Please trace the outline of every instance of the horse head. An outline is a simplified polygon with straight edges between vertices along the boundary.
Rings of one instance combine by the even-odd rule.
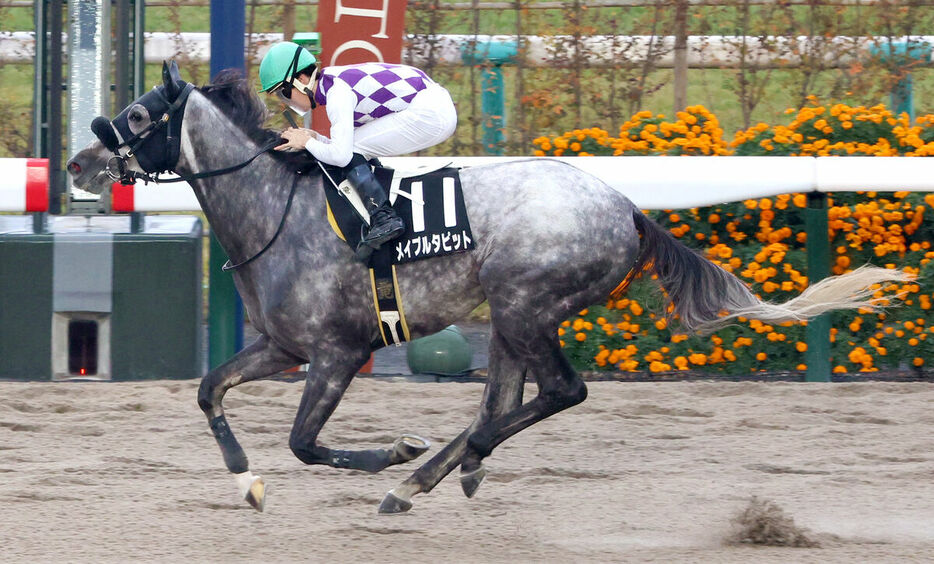
[[[98,138],[70,159],[66,166],[76,186],[93,193],[100,193],[118,179],[129,184],[136,178],[166,171],[174,171],[179,159],[182,116],[188,97],[194,86],[180,79],[177,65],[173,60],[163,64],[163,84],[154,88],[133,102],[112,120],[100,116],[94,119],[90,127]]]

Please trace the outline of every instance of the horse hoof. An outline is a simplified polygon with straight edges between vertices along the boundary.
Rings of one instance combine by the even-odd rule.
[[[251,472],[247,471],[236,475],[241,494],[246,501],[255,509],[263,513],[265,500],[265,485],[263,479],[259,476],[253,476]]]
[[[468,498],[472,498],[483,481],[486,475],[486,471],[485,467],[481,465],[480,467],[473,471],[461,474],[460,479],[463,492]]]
[[[393,514],[407,512],[412,506],[412,502],[401,498],[397,496],[391,491],[386,494],[377,511],[381,514]]]
[[[431,443],[427,439],[411,434],[405,434],[396,440],[393,446],[393,457],[399,462],[406,462],[414,459],[420,456],[429,450]]]

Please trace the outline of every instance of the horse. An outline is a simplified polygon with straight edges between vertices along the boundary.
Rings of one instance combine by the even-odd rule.
[[[630,200],[595,177],[563,162],[519,157],[509,162],[464,168],[459,172],[476,248],[466,252],[398,265],[397,276],[411,337],[434,334],[488,301],[491,327],[488,374],[479,411],[467,428],[382,498],[378,513],[399,513],[411,509],[413,496],[430,491],[459,465],[463,493],[472,498],[486,475],[483,462],[499,444],[535,423],[586,400],[588,388],[563,354],[556,330],[561,322],[591,304],[601,303],[635,272],[654,273],[684,331],[710,332],[743,317],[770,322],[803,321],[831,310],[874,306],[871,285],[910,280],[908,273],[869,266],[822,280],[786,303],[763,302],[738,278],[687,247],[643,214]],[[277,133],[264,127],[270,112],[240,73],[222,70],[212,83],[198,88],[181,80],[174,62],[163,67],[163,83],[130,104],[113,121],[98,117],[92,127],[99,137],[66,163],[76,186],[101,194],[117,177],[144,177],[170,170],[189,181],[216,238],[231,259],[243,265],[231,274],[258,338],[201,379],[197,399],[242,497],[259,512],[265,505],[265,481],[251,472],[246,456],[227,422],[223,405],[224,394],[233,386],[270,377],[304,362],[309,364],[302,396],[289,437],[289,449],[304,463],[375,472],[419,457],[429,446],[416,436],[403,436],[386,449],[345,450],[319,445],[317,437],[356,374],[369,358],[380,333],[367,269],[327,223],[322,171],[295,163],[309,156],[267,150],[279,142]],[[522,395],[527,377],[534,379],[538,393],[526,402]]]

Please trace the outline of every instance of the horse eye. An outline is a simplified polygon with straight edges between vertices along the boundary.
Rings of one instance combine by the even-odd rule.
[[[130,121],[137,122],[142,121],[143,117],[141,113],[137,111],[135,111],[130,113],[128,117]]]

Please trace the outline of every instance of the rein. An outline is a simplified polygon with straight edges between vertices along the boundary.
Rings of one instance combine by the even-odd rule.
[[[276,241],[282,230],[291,207],[298,182],[299,174],[296,173],[293,179],[292,185],[289,193],[284,211],[277,228],[275,232],[271,238],[263,248],[251,257],[239,263],[233,265],[229,259],[222,267],[222,271],[233,271],[252,262],[266,252],[273,244]]]
[[[240,163],[219,169],[201,172],[190,175],[180,175],[176,178],[163,179],[159,177],[159,173],[148,173],[129,170],[126,166],[126,159],[133,155],[129,154],[125,157],[120,155],[111,158],[107,166],[107,173],[115,180],[128,184],[133,184],[138,178],[146,183],[152,182],[158,184],[164,184],[195,180],[223,175],[240,170],[253,162],[256,158],[277,146],[281,143],[277,138],[266,143],[252,156]],[[115,172],[110,169],[113,161],[118,161],[118,170]]]

